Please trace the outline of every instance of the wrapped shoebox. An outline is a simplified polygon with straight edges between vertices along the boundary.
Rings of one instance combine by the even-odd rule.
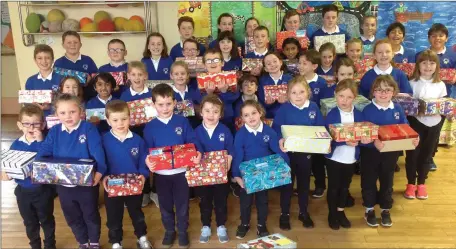
[[[278,100],[280,96],[287,96],[287,92],[288,86],[287,84],[283,84],[279,85],[264,85],[265,101],[268,97],[274,100]]]
[[[384,125],[379,127],[378,135],[380,140],[384,145],[383,149],[379,152],[401,151],[406,150],[414,150],[416,146],[413,146],[412,141],[418,137],[418,133],[417,133],[407,124],[395,124],[393,125]]]
[[[144,124],[150,121],[157,116],[157,112],[155,108],[153,103],[152,98],[146,98],[144,99],[143,99],[132,101],[127,102],[128,106],[130,110],[130,125],[133,126]]]
[[[91,109],[86,109],[86,120],[90,121],[91,119],[98,118],[100,120],[106,120],[105,112],[105,108],[95,108]]]
[[[455,83],[456,77],[456,69],[452,68],[440,68],[440,80],[444,81],[446,83]]]
[[[419,110],[419,99],[413,97],[407,94],[400,93],[393,98],[392,101],[397,103],[403,108],[404,112],[407,116],[414,116],[418,114]]]
[[[48,104],[52,103],[52,101],[54,93],[52,90],[19,90],[18,95],[18,102],[22,104],[25,103],[48,103]]]
[[[440,130],[439,144],[454,145],[456,142],[456,117],[454,116],[450,118],[446,118],[442,127],[441,132]]]
[[[93,185],[96,161],[89,159],[60,158],[42,158],[44,159],[35,160],[33,163],[31,178],[33,183],[40,184],[49,184],[68,185],[89,186]]]
[[[128,196],[135,195],[142,195],[143,183],[140,177],[142,175],[134,173],[129,174],[109,175],[106,177],[108,178],[107,182],[108,190],[107,188],[108,197]]]
[[[198,73],[197,78],[198,88],[199,88],[201,92],[205,93],[206,92],[205,85],[207,83],[214,83],[216,88],[214,92],[215,94],[220,93],[220,91],[218,87],[222,82],[226,82],[225,83],[228,87],[227,91],[235,92],[237,88],[237,75],[236,71],[223,71],[220,73],[215,73],[211,74],[207,73]]]
[[[201,164],[194,167],[189,167],[186,172],[186,177],[189,187],[202,186],[210,185],[223,184],[228,182],[227,174],[228,164],[228,154],[226,150],[216,151],[208,152],[204,153]]]
[[[396,68],[397,68],[403,72],[409,77],[411,77],[415,69],[416,64],[414,63],[396,63]]]
[[[356,70],[354,76],[355,81],[359,82],[362,78],[366,72],[373,68],[375,64],[375,60],[374,60],[370,58],[365,58],[354,63],[355,67]]]
[[[356,141],[360,141],[364,137],[369,138],[373,140],[378,138],[378,132],[379,126],[374,124],[370,122],[357,122],[353,123],[338,123],[329,125],[330,133],[333,139],[337,142]]]
[[[277,233],[270,235],[249,241],[245,243],[241,243],[237,245],[237,249],[259,249],[257,248],[266,249],[293,249],[297,248],[297,243],[278,233]]]
[[[246,71],[249,72],[253,70],[262,66],[262,59],[256,58],[243,58],[242,61],[242,71]]]
[[[45,117],[47,128],[49,129],[56,125],[61,123],[59,119],[58,117],[57,119],[57,117],[53,115],[50,115]]]
[[[337,54],[341,54],[345,53],[345,34],[336,34],[338,35],[334,35],[316,36],[314,38],[314,47],[318,52],[322,45],[329,42],[335,45],[336,51]]]
[[[68,69],[54,67],[53,71],[60,75],[64,77],[68,76],[72,76],[78,79],[81,84],[85,84],[87,82],[89,74],[84,72]]]
[[[176,61],[184,61],[188,66],[190,77],[196,77],[198,72],[199,73],[206,72],[206,68],[203,62],[203,57],[201,56],[196,57],[192,58],[188,57],[178,57],[177,56]]]
[[[7,150],[6,152],[2,152],[1,158],[2,170],[11,178],[23,180],[29,176],[30,176],[30,165],[36,156],[35,152],[22,151],[14,150]]]
[[[125,72],[109,72],[113,77],[115,80],[117,86],[124,85],[128,84],[127,83],[127,73]],[[92,73],[91,76],[92,79],[96,77],[99,73]]]
[[[282,61],[286,66],[288,70],[288,72],[292,74],[293,75],[299,75],[299,61],[296,59],[286,59]]]
[[[325,78],[326,83],[328,86],[329,87],[334,84],[336,84],[336,77],[332,75],[317,75],[323,78],[324,80]]]
[[[245,54],[247,54],[254,51],[255,47],[254,41],[253,37],[246,36],[245,39]]]
[[[237,117],[236,119],[235,117],[235,126],[236,130],[239,130],[244,124],[244,123],[241,117]],[[263,122],[264,123],[269,126],[272,127],[273,121],[273,119],[264,119]]]
[[[174,114],[176,114],[184,116],[184,117],[195,116],[195,111],[193,103],[191,100],[186,100],[178,102],[177,103],[174,110]]]
[[[156,86],[160,84],[167,84],[172,87],[174,84],[172,80],[147,80],[145,84],[146,87],[152,89]]]
[[[184,145],[179,145],[154,148],[149,149],[149,160],[152,162],[156,162],[155,170],[163,170],[179,168],[186,167],[191,167],[195,166],[191,159],[197,156],[197,152],[195,148],[194,144],[182,144]]]
[[[306,30],[298,30],[296,31],[285,31],[277,32],[276,35],[276,46],[277,50],[282,50],[282,46],[285,39],[290,38],[294,38],[298,40],[300,44],[302,49],[307,49],[309,44],[309,39],[306,35]]]
[[[456,100],[449,98],[437,98],[435,99],[419,99],[419,105],[420,113],[422,113],[425,115],[436,115],[434,114],[446,115],[453,114],[456,104]]]
[[[329,111],[334,108],[337,107],[336,99],[334,98],[326,98],[320,100],[321,110],[323,116],[326,116]],[[369,104],[372,102],[368,100],[368,99],[361,95],[358,95],[353,102],[354,107],[358,110],[361,111]]]
[[[265,190],[274,188],[291,183],[291,170],[283,158],[279,154],[275,154],[269,156],[255,159],[248,161],[242,162],[239,167],[240,167],[241,176],[242,176],[247,194],[249,194]]]
[[[290,125],[282,125],[281,129],[284,140],[285,138],[284,146],[287,151],[292,152],[303,152],[307,153],[328,154],[330,150],[331,137],[324,126],[312,126]]]

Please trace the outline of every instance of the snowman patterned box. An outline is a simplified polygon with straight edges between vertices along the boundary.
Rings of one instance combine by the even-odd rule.
[[[38,184],[49,184],[68,185],[89,186],[93,185],[95,167],[97,163],[93,160],[89,159],[61,158],[43,158],[33,162],[31,178],[33,183]]]
[[[324,126],[308,126],[286,125],[282,125],[281,129],[284,139],[285,139],[284,146],[288,151],[293,152],[315,153],[320,154],[328,154],[330,150],[331,137]]]
[[[155,108],[153,103],[152,98],[146,98],[144,99],[143,99],[132,101],[127,102],[128,106],[130,110],[130,125],[133,126],[144,124],[150,121],[157,116],[157,112]]]
[[[296,242],[291,240],[283,235],[278,233],[276,233],[267,236],[252,240],[249,241],[245,243],[241,243],[237,245],[237,249],[293,249],[297,248],[297,244]]]
[[[354,123],[337,123],[329,125],[330,133],[333,139],[337,142],[356,141],[360,141],[364,137],[372,139],[378,139],[378,130],[379,126],[374,124],[370,122],[356,122]]]
[[[194,167],[189,167],[186,172],[186,176],[189,187],[221,184],[228,183],[227,172],[228,164],[228,154],[226,150],[221,151],[216,151],[208,152],[204,153],[203,159],[201,164]]]
[[[280,85],[268,85],[264,86],[265,100],[269,97],[274,100],[279,100],[277,99],[281,96],[287,96],[287,92],[288,86],[287,84],[282,84]]]
[[[29,176],[30,176],[30,166],[36,155],[36,152],[21,151],[15,150],[8,150],[1,154],[2,161],[1,159],[2,170],[7,173],[8,176],[12,178],[17,179],[23,180]]]
[[[18,103],[24,104],[27,103],[45,103],[49,104],[52,103],[54,92],[51,90],[19,90],[18,95]]]
[[[140,177],[142,175],[134,173],[129,174],[109,175],[107,177],[107,182],[108,190],[107,188],[108,197],[114,197],[125,196],[138,195],[142,194],[143,183]]]
[[[291,182],[291,170],[285,161],[281,156],[277,154],[272,155],[243,162],[239,166],[242,178],[244,181],[245,189],[248,194],[274,188],[280,186],[292,183]]]
[[[58,74],[64,77],[68,76],[72,76],[78,79],[78,81],[82,84],[86,84],[89,74],[84,72],[68,69],[67,69],[55,67],[52,69]]]

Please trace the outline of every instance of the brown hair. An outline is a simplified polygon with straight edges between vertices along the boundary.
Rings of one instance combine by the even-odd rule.
[[[78,94],[77,98],[78,96],[82,102],[83,96],[83,90],[82,86],[80,82],[76,77],[72,76],[65,76],[60,82],[58,92],[61,93],[63,92],[63,88],[66,81],[72,79],[70,80],[74,80],[78,85]]]
[[[187,73],[188,74],[189,74],[189,70],[188,65],[185,61],[175,61],[171,66],[170,71],[171,75],[174,70],[174,68],[180,66],[184,68]]]
[[[358,94],[358,86],[356,82],[354,80],[350,79],[344,79],[337,84],[335,89],[335,93],[346,90],[347,89],[351,90],[351,91],[355,97],[356,98]]]
[[[313,64],[318,64],[318,66],[321,62],[321,56],[319,52],[317,50],[313,49],[310,49],[300,54],[300,57],[305,57],[307,61],[311,62]]]
[[[285,28],[285,24],[286,20],[292,17],[293,16],[298,15],[300,18],[300,14],[294,9],[290,9],[292,10],[288,10],[285,14],[282,20],[282,25],[281,30],[283,31],[287,30]]]
[[[239,58],[239,54],[238,49],[236,45],[236,41],[234,35],[234,33],[229,31],[224,31],[218,34],[217,42],[215,48],[219,49],[221,52],[220,46],[220,42],[225,39],[226,39],[232,42],[232,48],[230,52],[230,55],[232,59],[235,59]]]
[[[159,96],[163,98],[169,97],[172,98],[173,102],[175,100],[174,93],[174,89],[173,91],[172,87],[167,84],[159,84],[153,88],[152,91],[152,99],[154,103]]]
[[[203,56],[203,63],[207,62],[206,61],[206,56],[209,54],[217,54],[219,55],[219,59],[223,61],[223,56],[221,51],[216,48],[210,48],[208,49],[207,49]],[[234,44],[233,44],[234,46],[236,45]]]
[[[160,37],[162,40],[163,45],[163,49],[161,53],[161,57],[167,58],[168,56],[168,48],[165,40],[163,36],[163,35],[158,32],[152,32],[152,33],[148,35],[146,40],[144,52],[143,50],[143,57],[147,58],[151,58],[152,56],[150,50],[148,49],[148,45],[151,38],[152,37]]]
[[[188,39],[186,39],[183,43],[183,47],[185,47],[185,44],[188,43],[194,43],[196,46],[197,51],[201,50],[199,49],[199,45],[197,41],[195,39],[191,38]]]
[[[57,113],[58,105],[61,102],[75,102],[82,112],[83,108],[82,103],[82,99],[76,96],[70,94],[66,94],[66,93],[64,94],[59,94],[56,98],[54,102],[54,106]]]
[[[18,118],[18,119],[20,123],[22,121],[24,116],[37,116],[39,117],[41,122],[45,121],[44,120],[44,114],[42,109],[36,105],[34,104],[24,104],[24,105],[20,110]]]
[[[337,6],[333,4],[327,4],[329,5],[324,5],[322,9],[322,17],[324,17],[327,12],[333,11],[337,13],[337,17],[339,13],[339,10]]]
[[[259,84],[257,77],[254,76],[250,74],[245,74],[239,79],[238,84],[238,89],[242,89],[243,82],[247,81],[252,82],[254,82],[258,88]]]
[[[48,53],[51,57],[53,61],[54,59],[54,54],[53,49],[49,46],[45,44],[39,44],[35,46],[34,53],[34,59],[36,59],[36,55],[39,53]]]
[[[254,107],[260,114],[260,118],[263,122],[265,120],[266,112],[262,105],[257,101],[255,100],[247,100],[243,102],[240,108],[241,116],[242,118],[242,112],[245,107],[250,106]]]
[[[80,34],[79,36],[78,32],[70,30],[66,31],[62,34],[62,43],[64,43],[67,36],[73,36],[77,37],[79,41],[81,41]]]
[[[296,76],[288,82],[287,94],[288,96],[291,92],[292,88],[296,85],[300,84],[305,88],[306,92],[307,90],[309,101],[312,95],[312,91],[304,75],[298,75]]]
[[[384,38],[384,39],[377,40],[374,44],[373,48],[373,52],[375,55],[375,52],[378,46],[382,44],[389,44],[392,49],[392,45],[389,39],[388,38]],[[391,60],[391,64],[394,68],[395,65],[394,60],[394,55],[393,55]],[[374,60],[376,65],[378,63],[375,58]]]
[[[438,55],[433,51],[429,49],[424,51],[419,54],[416,62],[414,71],[411,77],[412,80],[419,81],[421,72],[420,74],[419,64],[424,61],[428,60],[436,63],[436,68],[433,77],[432,82],[434,83],[438,83],[441,81],[440,78],[440,61]]]
[[[363,46],[363,43],[361,39],[357,38],[352,38],[346,42],[346,46],[349,47],[347,46],[354,43],[358,43],[361,47],[362,50]]]
[[[232,19],[233,29],[232,31],[234,32],[234,21],[235,21],[233,17],[234,16],[229,13],[223,13],[218,17],[217,21],[217,25],[220,25],[222,18],[227,17],[231,18]],[[220,33],[221,30],[218,27],[217,32],[218,33]]]
[[[258,26],[258,27],[254,29],[253,34],[255,34],[255,32],[262,31],[266,31],[267,33],[268,39],[269,37],[269,29],[265,26],[262,25]]]
[[[125,50],[126,48],[126,46],[124,42],[120,39],[113,39],[109,41],[108,44],[108,48],[109,46],[109,45],[117,43],[122,45]]]
[[[288,70],[286,65],[285,64],[284,62],[283,64],[283,60],[280,54],[277,52],[268,51],[265,56],[264,56],[262,60],[263,66],[263,71],[265,71],[265,66],[266,68],[265,61],[266,57],[271,56],[269,55],[273,55],[277,57],[282,63],[282,65],[280,69],[282,71],[284,71],[284,73]]]
[[[178,27],[180,30],[180,27],[183,22],[187,22],[191,23],[191,24],[194,29],[195,24],[193,18],[188,16],[183,16],[179,18],[178,21]]]
[[[149,73],[147,71],[147,69],[144,63],[140,61],[132,61],[128,63],[127,68],[127,72],[130,73],[133,68],[139,69],[145,73],[145,74]]]
[[[371,15],[365,15],[362,20],[363,25],[366,20],[371,18],[375,20],[375,21],[377,25],[377,18],[375,16]]]
[[[324,51],[329,50],[334,54],[332,55],[336,56],[336,49],[334,44],[330,42],[326,42],[328,43],[324,43],[319,49],[319,53],[322,53]]]
[[[428,38],[430,38],[431,37],[433,33],[440,32],[444,33],[447,38],[449,34],[448,28],[444,25],[440,23],[434,23],[428,31]],[[405,34],[404,35],[405,37]]]
[[[113,113],[127,113],[128,117],[130,115],[130,111],[128,105],[125,101],[117,99],[115,100],[110,101],[106,104],[105,111],[106,118],[109,118],[110,114]]]
[[[259,20],[255,17],[252,17],[248,18],[245,22],[245,28],[244,26],[245,30],[247,29],[247,25],[249,21],[253,21],[252,20],[257,22],[258,25],[260,25],[260,24]]]
[[[220,111],[220,115],[221,119],[223,117],[224,109],[224,105],[223,103],[217,95],[213,94],[207,94],[202,100],[200,106],[200,112],[201,114],[205,103],[210,103],[214,105],[219,107]]]
[[[370,93],[370,97],[374,99],[374,95],[373,94],[375,89],[381,88],[382,85],[385,85],[394,89],[393,92],[393,96],[395,96],[399,91],[398,85],[397,84],[393,77],[390,75],[379,75],[374,81],[371,88]]]
[[[344,57],[340,58],[336,61],[334,71],[335,76],[337,77],[337,74],[341,66],[352,67],[355,74],[356,72],[356,68],[353,61],[349,58],[347,57]]]

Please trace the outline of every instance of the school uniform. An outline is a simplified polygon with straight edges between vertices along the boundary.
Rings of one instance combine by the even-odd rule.
[[[104,65],[99,68],[99,73],[104,73],[119,72],[123,72],[127,73],[128,69],[128,64],[127,62],[123,62],[122,64],[116,66],[110,62],[110,63]],[[112,89],[112,94],[116,99],[120,98],[120,97],[122,93],[125,89],[129,89],[125,81],[124,84],[124,85],[117,86],[119,87],[118,90]]]
[[[265,74],[262,75],[259,80],[258,95],[259,100],[261,104],[265,107],[266,111],[266,117],[269,118],[274,118],[276,112],[282,104],[278,103],[277,101],[272,104],[266,104],[265,101],[265,97],[264,86],[271,85],[277,85],[288,84],[288,83],[292,78],[292,76],[286,73],[282,72],[282,73],[278,80],[274,80],[270,75],[269,73]]]
[[[359,90],[362,95],[367,98],[370,99],[371,88],[376,78],[381,75],[391,75],[396,82],[398,86],[400,93],[407,93],[412,94],[412,90],[411,88],[406,74],[400,70],[391,66],[383,72],[376,64],[374,68],[369,70],[362,78],[359,86]]]
[[[143,91],[139,92],[134,91],[131,87],[130,87],[123,92],[120,97],[120,100],[122,100],[126,102],[144,99],[147,98],[152,98],[152,90],[146,87],[144,87]],[[132,132],[136,133],[137,134],[141,137],[143,136],[143,132],[145,125],[146,124],[142,124],[140,125],[134,126],[130,128]],[[142,190],[144,191],[148,190],[145,186],[145,188],[147,190]]]
[[[325,79],[319,76],[317,75],[319,74],[314,74],[314,77],[310,80],[308,80],[308,83],[312,91],[310,99],[311,101],[316,103],[319,107],[320,105],[320,100],[324,97],[322,97],[324,93],[325,88],[327,88],[327,84]]]
[[[174,91],[174,97],[177,102],[181,102],[185,100],[189,100],[193,103],[195,110],[199,106],[202,100],[201,92],[197,89],[188,87],[188,84],[183,92],[179,91],[174,85],[172,87]],[[201,118],[195,115],[196,116],[193,116],[187,117],[192,127],[193,128],[194,128],[198,127],[201,123]]]
[[[234,106],[234,118],[242,117],[241,116],[241,107],[244,102],[245,102],[245,99],[242,93],[241,95],[235,102],[233,106]],[[258,99],[257,95],[255,95],[253,96],[255,101],[258,101]]]
[[[23,180],[15,179],[17,185],[14,191],[20,215],[23,219],[23,223],[26,229],[26,234],[29,240],[29,243],[32,249],[36,249],[41,248],[40,225],[43,230],[44,236],[44,248],[56,248],[55,233],[55,219],[53,215],[54,208],[53,195],[54,192],[49,185],[41,185],[33,184],[30,177],[28,177]],[[37,152],[42,143],[37,141],[31,142],[27,141],[25,134],[12,143],[10,149],[22,151]]]
[[[345,36],[345,44],[349,39],[350,41],[350,35],[344,30],[340,29],[338,25],[337,24],[334,32],[330,32],[328,31],[323,27],[322,27],[313,33],[310,38],[310,48],[314,48],[314,38],[318,36],[337,35],[344,34]]]
[[[169,57],[161,57],[156,60],[152,59],[151,57],[149,58],[144,58],[141,60],[146,66],[147,71],[148,75],[148,80],[170,80],[170,76],[171,66],[173,64],[173,60],[172,58],[168,56]]]
[[[175,61],[177,57],[185,57],[183,54],[183,42],[181,41],[171,48],[170,55],[170,56],[174,62]],[[198,42],[199,51],[199,55],[197,56],[203,56],[206,50],[205,46],[199,43]]]
[[[222,100],[224,107],[224,111],[223,116],[221,120],[221,122],[229,128],[232,133],[236,132],[235,131],[234,124],[234,112],[233,105],[235,101],[239,98],[240,94],[241,93],[237,90],[234,92],[228,91],[224,93],[219,93],[218,95],[221,100]],[[203,94],[204,97],[207,94]]]
[[[237,133],[235,137],[234,147],[235,151],[232,166],[232,173],[233,177],[241,177],[240,169],[239,167],[242,162],[264,157],[274,154],[279,154],[289,165],[289,159],[287,155],[280,150],[278,142],[279,140],[276,132],[270,127],[261,122],[259,127],[255,130],[246,125],[243,126]],[[250,194],[246,193],[245,189],[241,189],[240,194],[240,202],[241,224],[246,225],[250,224],[251,210],[254,198],[258,214],[257,217],[258,221],[257,224],[265,227],[268,213],[268,189]]]
[[[365,36],[361,35],[359,39],[361,39],[361,40],[364,46],[365,45],[371,45],[375,44],[376,38],[374,35],[372,38],[366,38]]]
[[[217,43],[220,42],[216,39],[214,40],[213,40],[209,43],[208,47],[211,48],[215,48],[217,47]],[[233,43],[233,46],[237,47],[235,48],[239,47],[237,40],[234,45]]]
[[[149,177],[150,172],[145,163],[148,152],[146,145],[143,139],[129,130],[124,140],[116,136],[111,130],[104,135],[102,139],[104,148],[106,152],[107,164],[107,175],[114,175],[134,173],[143,175],[146,179]],[[122,242],[123,234],[123,224],[124,204],[126,206],[134,228],[134,232],[138,239],[143,236],[147,235],[147,228],[143,211],[141,207],[142,201],[142,196],[138,195],[126,196],[108,197],[108,193],[104,190],[104,197],[106,209],[109,243],[113,244]]]
[[[420,140],[418,145],[415,150],[406,150],[406,169],[408,184],[424,184],[429,170],[429,166],[428,162],[432,159],[435,147],[435,141],[438,140],[444,117],[443,117],[438,114],[428,116],[408,116],[407,118],[411,126],[419,135]],[[432,80],[426,80],[421,78],[417,81],[413,80],[411,84],[413,91],[413,97],[422,99],[441,98],[447,95],[445,84],[443,82],[433,83]]]
[[[355,163],[359,158],[360,154],[360,150],[359,146],[350,146],[343,142],[337,142],[333,140],[331,142],[331,152],[325,156],[326,158],[326,166],[328,177],[328,183],[327,200],[329,213],[335,215],[337,212],[337,208],[344,208],[346,204],[347,198],[349,195],[349,189],[351,181],[355,168]],[[353,107],[350,112],[346,112],[338,108],[333,108],[328,114],[325,121],[325,127],[329,130],[329,124],[342,123],[362,122],[364,118],[361,112]]]
[[[227,201],[229,190],[229,186],[226,182],[225,184],[220,184],[196,187],[195,191],[196,191],[201,199],[199,204],[201,217],[202,226],[211,226],[211,218],[213,209],[215,208],[216,220],[217,227],[225,224],[227,220]],[[195,129],[196,137],[201,145],[203,152],[209,152],[214,151],[227,150],[229,155],[233,156],[234,152],[233,141],[233,137],[228,127],[221,123],[218,123],[216,127],[211,129],[207,128],[203,123]]]
[[[415,63],[415,53],[413,50],[406,48],[404,48],[401,44],[400,46],[400,50],[396,51],[393,59],[395,63]]]
[[[330,69],[327,70],[323,69],[321,65],[320,64],[317,68],[317,72],[316,70],[317,75],[329,76],[333,76],[333,78],[335,74],[334,73],[334,65],[332,65]]]
[[[95,126],[88,122],[81,120],[75,128],[69,131],[63,124],[56,125],[51,128],[45,140],[41,145],[36,156],[38,159],[49,156],[58,158],[62,157],[80,159],[93,159],[97,163],[95,171],[104,175],[106,171],[105,154],[102,145],[101,138]],[[67,222],[76,238],[79,244],[92,243],[98,243],[100,238],[101,220],[98,208],[98,204],[99,186],[67,186],[57,185],[57,189],[63,213]]]
[[[222,68],[223,71],[238,71],[242,70],[242,57],[232,58],[231,57],[227,60],[224,59],[224,64]]]
[[[186,168],[176,168],[178,169],[162,170],[155,171],[156,177],[156,185],[162,219],[162,222],[167,232],[175,232],[175,213],[177,217],[177,227],[179,233],[186,233],[188,228],[189,216],[189,187],[185,176]],[[147,123],[144,132],[144,139],[148,148],[178,145],[182,144],[193,143],[198,151],[202,151],[200,144],[196,138],[195,133],[187,119],[178,115],[172,115],[169,119],[163,119],[158,117]],[[176,210],[174,213],[174,206]]]
[[[25,90],[51,90],[55,93],[58,92],[60,83],[62,78],[61,76],[53,71],[45,78],[38,72],[38,73],[29,77],[26,82],[25,86]],[[52,108],[48,109],[50,110],[43,110],[45,117],[50,115],[51,113],[52,115]]]
[[[290,102],[284,103],[278,110],[274,119],[272,127],[277,133],[279,141],[282,137],[283,138],[281,129],[282,125],[294,125],[317,126],[324,126],[324,120],[317,104],[311,101],[307,100],[303,106],[299,107]],[[310,179],[312,164],[312,158],[314,155],[309,153],[289,152],[288,155],[290,159],[290,167],[292,171],[292,179],[296,174],[298,193],[299,213],[307,213],[309,189],[310,189]],[[293,185],[281,187],[281,205],[282,213],[289,214],[291,202],[292,191]],[[323,165],[319,165],[319,167],[324,167]]]
[[[255,50],[246,54],[245,57],[246,58],[252,58],[259,59],[263,59],[268,52],[270,50],[266,49],[265,52],[261,53],[259,53]]]
[[[106,100],[104,100],[97,96],[93,98],[88,101],[85,107],[86,111],[88,109],[94,109],[101,108],[105,109],[107,103],[114,99],[116,99],[112,95]],[[99,122],[96,126],[100,134],[103,134],[110,130],[110,126],[108,124],[106,120],[100,120],[100,124]]]
[[[397,160],[400,152],[398,151],[380,153],[375,147],[373,142],[366,145],[361,144],[361,181],[363,204],[366,208],[373,208],[377,202],[377,198],[381,209],[391,209],[393,202],[392,198],[393,188],[394,172]],[[391,101],[388,107],[382,107],[376,104],[374,99],[372,103],[366,106],[362,113],[364,118],[364,121],[371,122],[377,125],[404,124],[408,124],[405,114],[401,106]],[[377,179],[380,183],[380,188],[379,193],[377,190]]]

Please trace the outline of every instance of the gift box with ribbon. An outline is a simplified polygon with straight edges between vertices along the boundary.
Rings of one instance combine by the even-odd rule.
[[[202,93],[206,92],[205,86],[209,83],[213,83],[215,85],[215,89],[214,93],[216,94],[220,93],[219,85],[223,82],[228,86],[227,92],[228,91],[235,92],[237,88],[237,75],[236,71],[223,71],[220,73],[198,73],[197,78],[198,87]]]
[[[277,32],[276,35],[276,46],[277,50],[282,50],[282,46],[285,39],[290,38],[294,38],[298,40],[302,49],[307,49],[309,44],[309,39],[306,35],[306,30],[299,30],[295,31],[285,31]]]
[[[33,183],[40,184],[49,184],[68,185],[89,186],[93,185],[95,167],[96,163],[94,160],[88,159],[60,158],[42,158],[33,162],[31,178]]]
[[[133,126],[144,124],[150,121],[157,116],[157,112],[155,108],[153,103],[152,98],[146,98],[144,99],[143,99],[132,101],[127,102],[128,106],[130,110],[130,125]]]
[[[150,161],[156,163],[155,170],[165,170],[186,167],[192,167],[196,165],[191,161],[192,158],[197,156],[197,152],[195,148],[194,144],[184,144],[182,145],[178,145],[162,147],[154,148],[149,149],[149,155],[148,157]]]
[[[374,124],[370,122],[356,122],[354,123],[337,123],[329,125],[330,133],[332,137],[336,142],[359,141],[363,138],[378,139],[378,132],[379,126]]]
[[[143,183],[139,174],[133,173],[128,174],[110,175],[107,176],[107,182],[108,190],[107,188],[108,197],[130,196],[135,195],[142,195]]]
[[[418,137],[418,133],[413,130],[408,124],[395,124],[393,125],[386,125],[380,126],[378,132],[378,136],[380,140],[384,145],[383,149],[379,152],[401,151],[406,150],[414,150],[416,146],[413,146],[412,141]]]
[[[19,90],[18,95],[18,102],[22,104],[23,103],[39,103],[43,104],[45,103],[49,104],[52,103],[54,92],[51,90]]]
[[[287,92],[288,86],[287,84],[282,84],[280,85],[266,85],[264,86],[265,100],[268,98],[270,98],[274,100],[278,100],[280,96],[287,96]]]
[[[68,69],[61,68],[57,67],[55,67],[54,66],[53,71],[60,75],[64,77],[68,76],[72,76],[78,79],[81,84],[85,84],[87,82],[89,74],[84,72]]]
[[[190,187],[199,186],[213,185],[218,184],[223,184],[228,182],[227,174],[228,164],[228,154],[226,150],[216,151],[208,152],[204,153],[201,164],[194,167],[187,168],[186,175],[187,182]]]

